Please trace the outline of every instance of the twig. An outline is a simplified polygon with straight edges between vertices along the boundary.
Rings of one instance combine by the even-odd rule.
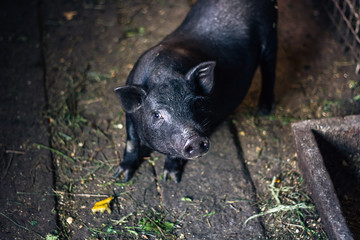
[[[50,196],[59,195],[63,196],[66,195],[80,197],[107,197],[110,195],[108,194],[90,194],[82,193],[84,194],[78,193],[70,193],[59,191],[53,190],[54,193],[49,193],[31,192],[17,192],[17,194],[22,195],[43,195]],[[127,193],[126,191],[116,195],[121,195]]]
[[[120,214],[120,206],[119,208],[120,205],[117,194],[116,193],[114,188],[113,191],[114,195],[113,195],[115,199],[115,203],[118,211],[118,214]]]
[[[156,227],[164,238],[166,238],[166,237],[163,232],[160,226],[158,226],[158,225],[155,221],[150,218],[148,218]]]
[[[303,229],[305,229],[305,227],[297,224],[285,223],[283,224],[287,225],[291,227],[295,227]]]
[[[350,66],[355,64],[355,61],[335,61],[334,64],[336,66],[342,67],[343,66]]]
[[[55,194],[64,196],[65,195],[80,197],[110,197],[108,196],[112,194],[84,194],[78,193],[80,194],[73,193],[69,193],[53,190]],[[122,192],[115,195],[117,196],[128,193],[129,192],[131,191],[124,191],[126,192]]]
[[[13,160],[13,156],[11,156],[8,162],[2,177],[1,178],[2,181],[6,176],[8,172]]]
[[[26,153],[23,151],[11,150],[7,150],[4,152],[9,153],[18,154],[22,155]]]
[[[1,215],[7,219],[11,222],[16,226],[28,231],[33,233],[40,237],[41,239],[45,239],[45,237],[44,237],[40,234],[28,228],[17,223],[13,220],[1,212],[0,211],[0,215]]]
[[[208,218],[206,219],[209,227],[210,229],[212,226]]]
[[[62,196],[66,195],[80,197],[109,197],[109,195],[101,194],[84,194],[68,193],[54,190],[54,193],[57,195],[62,195]]]
[[[113,223],[114,221],[114,225],[120,225],[127,222],[127,221],[126,219],[134,215],[132,214],[134,213],[131,213],[127,215],[122,217],[122,218],[118,220],[110,219]]]
[[[273,177],[271,184],[269,185],[269,189],[272,195],[278,204],[281,205],[281,202],[278,196],[279,196],[280,190],[280,189],[275,188],[276,177]]]
[[[57,194],[48,193],[44,192],[46,193],[36,192],[19,192],[18,190],[17,194],[20,195],[39,195],[50,196],[54,196]]]

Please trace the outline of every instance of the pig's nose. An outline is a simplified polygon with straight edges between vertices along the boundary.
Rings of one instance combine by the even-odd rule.
[[[203,155],[208,152],[210,145],[209,139],[205,137],[197,136],[191,136],[187,141],[183,149],[183,154],[185,157],[189,159],[199,157]]]

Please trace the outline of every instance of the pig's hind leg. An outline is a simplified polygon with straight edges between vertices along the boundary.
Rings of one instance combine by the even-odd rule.
[[[262,78],[261,91],[258,107],[257,115],[268,115],[274,110],[275,106],[274,88],[275,80],[276,59],[277,51],[277,40],[276,33],[275,29],[271,32],[265,47],[262,52],[260,66]]]
[[[115,173],[113,177],[116,178],[121,174],[124,173],[124,180],[129,181],[133,176],[135,172],[142,162],[143,161],[143,157],[149,155],[151,151],[147,147],[142,145],[138,135],[135,130],[132,122],[130,118],[126,116],[126,122],[127,138],[126,147],[124,153],[123,158]]]
[[[163,178],[165,182],[168,178],[172,179],[176,182],[174,183],[179,183],[181,180],[182,172],[187,160],[180,158],[173,157],[167,156],[165,161],[164,170],[164,176]]]

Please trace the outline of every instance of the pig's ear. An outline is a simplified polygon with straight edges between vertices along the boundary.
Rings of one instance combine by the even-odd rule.
[[[208,94],[211,92],[214,84],[214,70],[216,63],[213,61],[207,61],[209,62],[204,62],[199,64],[191,69],[186,75],[186,79],[190,81],[195,81],[196,85],[204,92],[202,93]]]
[[[116,93],[120,100],[120,102],[125,112],[130,113],[137,111],[141,106],[144,98],[145,98],[146,94],[145,90],[142,87],[138,86],[123,86],[125,87],[121,87],[114,89],[115,93]]]

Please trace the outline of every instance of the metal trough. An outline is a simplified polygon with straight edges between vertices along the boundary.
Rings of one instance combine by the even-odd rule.
[[[309,120],[291,124],[299,160],[299,166],[308,188],[323,221],[325,229],[330,239],[360,239],[360,114],[343,118],[335,118],[316,120]]]

